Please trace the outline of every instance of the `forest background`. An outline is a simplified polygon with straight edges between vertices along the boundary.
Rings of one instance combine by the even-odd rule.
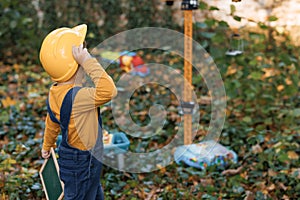
[[[261,20],[254,20],[242,14],[242,10],[237,9],[244,1],[236,3],[227,0],[221,6],[213,5],[207,1],[199,1],[199,8],[194,17],[193,39],[203,46],[215,61],[224,82],[227,97],[226,120],[219,142],[238,153],[238,163],[230,165],[225,169],[219,169],[213,166],[201,170],[174,163],[155,172],[138,174],[121,172],[108,167],[104,168],[102,183],[105,191],[106,199],[291,199],[297,199],[300,195],[300,170],[299,163],[300,146],[299,121],[300,117],[299,76],[299,49],[296,41],[289,30],[282,22],[282,17],[270,12]],[[88,24],[87,42],[91,48],[104,40],[120,32],[140,27],[163,27],[183,33],[183,15],[177,0],[173,6],[167,6],[164,1],[155,0],[143,1],[136,0],[124,1],[109,0],[105,1],[87,0],[54,1],[34,0],[3,0],[0,4],[0,20],[2,27],[0,31],[0,96],[1,100],[0,121],[0,199],[45,199],[38,171],[43,161],[40,154],[46,108],[45,102],[51,81],[40,65],[38,54],[42,40],[51,30],[64,26],[71,27],[81,23]],[[149,140],[130,138],[129,150],[137,152],[146,152],[166,145],[181,118],[176,109],[178,105],[178,101],[168,101],[164,104],[168,109],[167,120],[163,130],[163,134]],[[147,124],[148,120],[147,109],[152,103],[170,95],[164,87],[149,84],[139,88],[133,96],[130,102],[132,117],[136,123]],[[193,76],[193,84],[198,95],[201,118],[194,142],[200,142],[207,131],[211,116],[210,95],[201,76]],[[183,73],[183,59],[175,55],[158,51],[139,50],[137,53],[142,56],[146,63],[155,62],[171,66]],[[244,46],[244,54],[237,56],[225,56],[226,52],[230,46],[230,36],[238,31]],[[108,105],[102,113],[106,130],[118,130]],[[122,72],[118,65],[111,65],[107,71],[115,80]],[[271,11],[279,6],[279,1],[275,1],[266,8]],[[225,13],[227,19],[216,17],[216,13]],[[248,27],[246,22],[252,22]],[[221,10],[225,7],[227,11]]]

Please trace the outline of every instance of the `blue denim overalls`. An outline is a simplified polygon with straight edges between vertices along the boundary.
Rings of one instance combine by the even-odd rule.
[[[63,101],[60,111],[60,123],[57,119],[51,109],[48,100],[47,105],[48,112],[52,121],[60,124],[62,135],[62,140],[59,146],[58,151],[59,158],[58,158],[60,178],[64,184],[64,199],[67,200],[100,200],[104,199],[104,197],[100,181],[100,177],[102,165],[101,161],[103,149],[102,132],[102,123],[99,108],[98,110],[99,130],[97,139],[96,144],[92,150],[83,151],[73,147],[68,144],[68,127],[72,110],[72,106],[75,96],[81,87],[74,87],[69,90],[66,95]]]

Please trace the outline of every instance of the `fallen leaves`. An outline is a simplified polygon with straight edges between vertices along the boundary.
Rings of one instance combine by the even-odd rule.
[[[246,195],[244,199],[245,200],[255,200],[255,194],[254,193],[250,191],[246,191]]]
[[[267,78],[275,76],[280,75],[280,70],[279,70],[275,68],[263,68],[262,70],[265,74],[261,76],[262,80],[263,80]]]
[[[288,158],[292,160],[298,160],[299,159],[299,155],[294,151],[288,151],[287,154],[288,154]]]
[[[236,73],[237,71],[237,67],[232,66],[230,65],[227,70],[226,75],[228,76]]]
[[[236,169],[228,169],[222,172],[221,174],[223,175],[232,176],[240,173],[244,167],[242,166],[241,166]]]
[[[4,108],[8,108],[7,107],[16,105],[16,100],[13,99],[8,96],[7,97],[1,100],[2,105]]]
[[[189,199],[215,196],[220,199],[237,199],[243,196],[245,200],[259,199],[261,193],[270,199],[277,195],[287,199],[292,199],[298,192],[293,190],[299,184],[300,176],[298,146],[292,145],[292,141],[299,141],[298,131],[294,125],[299,118],[300,112],[296,107],[299,102],[297,95],[293,96],[284,93],[298,80],[298,65],[279,65],[281,59],[269,52],[269,54],[260,53],[243,55],[217,64],[222,72],[225,84],[227,84],[226,92],[230,98],[227,99],[227,117],[224,127],[224,132],[220,141],[225,143],[239,153],[240,163],[222,171],[216,171],[212,169],[205,171],[185,168],[174,163],[166,167],[157,166],[160,170],[147,174],[133,174],[116,171],[105,168],[104,180],[106,196],[117,199]],[[29,123],[34,122],[33,128],[38,128],[43,120],[40,113],[36,112],[38,107],[42,107],[44,102],[43,95],[47,92],[46,87],[40,87],[52,82],[42,74],[32,70],[34,66],[29,67],[26,73],[22,73],[26,69],[21,65],[0,67],[2,74],[9,72],[12,68],[20,73],[17,83],[26,86],[28,78],[31,82],[29,86],[24,88],[24,96],[26,101],[20,103],[19,108],[22,113],[30,112],[39,122],[28,120]],[[170,109],[167,127],[182,122],[181,118],[178,114],[178,100],[175,95],[171,96],[164,88],[157,85],[143,87],[134,94],[131,102],[132,114],[136,116],[137,121],[147,122],[147,113],[145,106],[154,102],[155,98],[164,100]],[[200,106],[201,126],[198,130],[196,139],[201,139],[207,135],[208,125],[205,120],[209,121],[211,117],[210,109],[214,93],[209,92],[200,78],[194,89],[199,97],[197,101]],[[35,150],[30,150],[19,144],[10,145],[7,136],[3,136],[0,145],[12,149],[10,153],[14,156],[10,158],[1,158],[0,163],[13,167],[19,162],[15,156]],[[11,180],[32,181],[39,181],[31,177],[36,172],[34,167],[28,163],[17,168],[23,173],[29,176],[10,176]],[[6,94],[5,88],[1,88],[1,103],[5,109],[17,105],[16,99]],[[146,146],[152,150],[161,148],[173,138],[169,136],[170,140],[164,137],[162,142],[151,140]],[[163,54],[159,54],[159,61],[176,66],[181,66],[183,59],[174,58],[168,59]],[[104,114],[106,126],[116,128],[113,119]],[[12,129],[13,125],[6,125],[2,127],[6,134]],[[166,130],[166,134],[178,129],[177,125]],[[146,59],[155,59],[156,55],[146,54]],[[11,76],[4,80],[5,83],[16,78],[16,76]],[[22,158],[27,162],[31,161],[29,156],[25,154]],[[161,77],[167,81],[175,81],[168,79],[168,73]],[[103,113],[110,112],[111,108],[102,108]],[[17,88],[12,84],[11,89],[19,92]],[[182,68],[177,68],[178,74],[182,74]],[[4,178],[0,170],[0,181]],[[36,134],[40,134],[40,130],[36,130]],[[242,193],[236,195],[235,190]],[[134,151],[136,146],[131,145]],[[258,51],[253,48],[253,53]],[[137,87],[130,83],[129,86]],[[37,105],[34,109],[31,105]],[[284,132],[290,130],[289,134]],[[39,148],[38,142],[35,146]],[[163,73],[159,71],[155,74]],[[19,191],[23,190],[15,188]]]
[[[262,153],[263,151],[262,147],[258,144],[257,144],[253,146],[252,147],[252,152],[255,154]]]
[[[281,84],[282,85],[278,85],[277,87],[277,91],[280,92],[284,90],[285,88],[285,86]]]

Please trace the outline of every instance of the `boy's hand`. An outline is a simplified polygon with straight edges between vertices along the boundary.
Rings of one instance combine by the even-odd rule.
[[[73,46],[72,49],[73,56],[77,63],[82,66],[86,60],[87,60],[92,57],[91,56],[87,49],[88,48],[83,48],[83,44],[80,44],[82,45],[75,47],[77,46]]]
[[[43,149],[42,150],[42,156],[44,159],[48,159],[50,156],[50,152]]]

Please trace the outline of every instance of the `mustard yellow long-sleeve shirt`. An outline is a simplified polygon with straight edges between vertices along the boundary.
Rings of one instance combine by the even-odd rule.
[[[91,78],[95,85],[95,87],[85,87],[81,88],[75,97],[70,120],[68,132],[68,143],[72,146],[81,150],[87,150],[92,148],[95,144],[98,133],[98,126],[97,107],[106,103],[112,99],[117,94],[117,90],[112,79],[105,71],[95,58],[91,58],[84,63],[83,67],[88,76]],[[51,86],[49,93],[49,101],[50,107],[58,120],[60,120],[60,108],[66,94],[70,88],[75,86],[72,84],[59,85],[55,84]],[[49,114],[46,115],[43,148],[44,150],[49,151],[51,147],[55,147],[57,137],[60,132],[60,126],[51,120]]]

